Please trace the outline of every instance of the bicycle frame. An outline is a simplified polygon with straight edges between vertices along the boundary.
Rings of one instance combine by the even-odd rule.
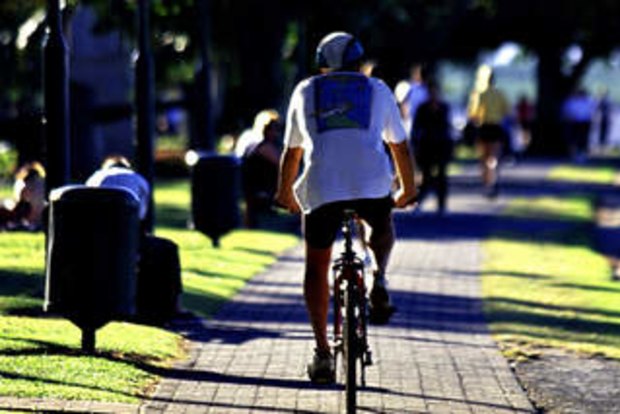
[[[337,358],[339,354],[343,355],[343,363],[355,365],[359,359],[361,369],[360,370],[361,386],[365,386],[365,367],[373,364],[367,340],[367,309],[366,288],[364,278],[364,262],[358,257],[353,248],[353,232],[355,228],[355,213],[351,211],[345,211],[345,219],[343,223],[344,249],[340,256],[335,262],[333,268],[334,282],[333,286],[334,292],[333,296],[334,314],[334,354]],[[355,366],[347,367],[347,378],[345,378],[347,389],[347,412],[355,412],[355,397],[356,385]],[[346,338],[347,332],[343,332],[343,326],[351,329],[348,338],[354,340],[353,344],[346,344]],[[354,309],[347,309],[348,302]],[[352,350],[355,355],[347,355]],[[346,320],[347,317],[354,320]]]

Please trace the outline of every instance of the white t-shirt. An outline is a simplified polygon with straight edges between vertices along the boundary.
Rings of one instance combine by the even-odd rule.
[[[419,82],[411,82],[410,87],[408,94],[406,98],[408,103],[408,114],[412,121],[415,120],[415,116],[420,105],[425,102],[429,99],[429,95],[427,87],[423,83]]]
[[[312,77],[299,83],[292,95],[288,111],[284,141],[285,147],[300,147],[304,149],[304,171],[294,184],[295,194],[303,212],[307,213],[320,206],[331,202],[356,199],[385,197],[390,193],[393,175],[389,157],[384,143],[400,143],[406,140],[406,135],[395,99],[389,88],[380,80],[355,73],[336,72],[331,74]],[[321,86],[328,82],[347,84],[347,79],[353,80],[345,89],[363,91],[351,100],[336,92],[323,99],[320,91],[327,89]]]
[[[235,145],[234,151],[235,155],[239,158],[243,158],[245,156],[248,149],[263,140],[263,136],[259,134],[253,129],[247,129],[240,135]]]
[[[150,191],[148,183],[144,177],[130,169],[119,167],[113,167],[104,169],[97,171],[86,180],[86,185],[90,187],[107,187],[127,189],[135,195],[139,202],[139,219],[145,219],[148,208]]]

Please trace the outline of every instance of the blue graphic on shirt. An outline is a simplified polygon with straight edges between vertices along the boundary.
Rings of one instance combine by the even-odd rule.
[[[316,78],[315,84],[315,114],[318,132],[323,132],[335,129],[368,129],[370,122],[371,86],[368,80],[364,75],[350,74],[329,74]]]

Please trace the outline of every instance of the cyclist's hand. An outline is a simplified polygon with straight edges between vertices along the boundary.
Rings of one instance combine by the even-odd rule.
[[[287,193],[277,192],[274,198],[274,204],[286,210],[291,213],[298,214],[302,211],[300,207],[292,193],[286,194]]]
[[[398,190],[394,195],[394,204],[395,208],[405,208],[410,206],[414,206],[417,202],[417,190],[413,189],[414,190],[408,191]]]

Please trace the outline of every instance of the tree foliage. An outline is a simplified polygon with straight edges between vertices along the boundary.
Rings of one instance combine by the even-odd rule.
[[[37,63],[31,60],[32,54],[25,50],[18,49],[17,45],[19,29],[33,14],[36,10],[40,10],[44,4],[44,0],[25,0],[21,1],[10,1],[0,2],[0,92],[0,102],[5,105],[9,101],[18,101],[31,96],[28,79],[31,74],[36,71]]]
[[[484,14],[481,25],[493,31],[498,38],[519,42],[535,52],[538,57],[538,106],[539,126],[533,147],[538,152],[548,154],[560,154],[566,152],[565,143],[561,141],[560,122],[560,113],[561,103],[574,88],[578,86],[581,79],[592,59],[608,56],[620,43],[620,27],[617,23],[617,19],[620,14],[620,3],[614,0],[587,1],[583,0],[521,0],[517,2],[506,0],[477,0],[480,9]],[[566,61],[565,52],[572,45],[578,45],[582,51],[582,58],[577,63]],[[481,45],[485,45],[483,35],[478,41]]]
[[[620,26],[615,22],[620,14],[620,2],[613,0],[589,1],[581,0],[332,0],[151,0],[153,42],[156,61],[157,83],[161,86],[191,82],[200,63],[204,24],[208,24],[209,58],[217,75],[217,87],[224,88],[223,117],[231,126],[239,116],[247,122],[254,112],[269,106],[283,107],[292,82],[313,71],[314,49],[321,37],[334,30],[345,30],[359,36],[369,56],[378,62],[378,74],[392,84],[406,76],[411,63],[423,61],[432,64],[446,58],[471,61],[482,48],[492,48],[509,39],[524,45],[539,56],[539,87],[542,99],[552,101],[550,117],[557,116],[557,103],[578,81],[592,58],[605,56],[620,43]],[[44,7],[45,0],[0,1],[0,62],[4,76],[0,80],[1,91],[11,90],[11,85],[27,83],[18,74],[28,72],[28,64],[15,48],[16,33],[20,25],[38,8]],[[97,11],[99,18],[98,30],[123,30],[135,39],[137,0],[70,0],[69,6],[89,5]],[[577,43],[584,52],[580,64],[568,67],[562,57],[566,48]],[[202,20],[199,5],[208,4],[208,23]],[[30,59],[37,56],[31,51]]]

